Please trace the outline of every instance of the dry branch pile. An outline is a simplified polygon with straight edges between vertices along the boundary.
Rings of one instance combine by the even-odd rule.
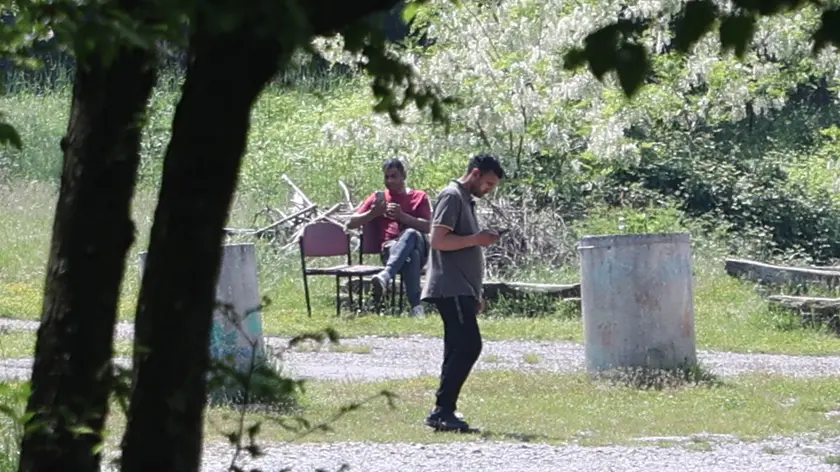
[[[284,210],[267,206],[255,215],[251,228],[224,228],[226,236],[250,236],[267,240],[281,251],[297,248],[297,242],[302,233],[304,227],[308,224],[323,220],[330,221],[342,226],[355,208],[351,200],[349,190],[342,180],[338,182],[345,195],[345,201],[333,205],[324,211],[305,194],[287,175],[283,173],[282,178],[293,190],[293,195],[290,206]]]
[[[504,228],[510,230],[501,238],[499,243],[487,248],[486,255],[488,276],[492,278],[505,278],[512,270],[536,263],[553,267],[560,267],[574,262],[577,257],[577,250],[569,229],[560,214],[545,211],[538,213],[531,210],[527,203],[515,203],[504,198],[496,198],[478,206],[479,218],[486,227],[497,229]]]
[[[562,285],[540,284],[527,284],[500,281],[512,278],[515,269],[536,261],[555,265],[568,264],[576,255],[575,246],[570,240],[568,231],[562,218],[548,213],[535,214],[524,205],[516,205],[503,198],[479,200],[476,208],[483,226],[496,229],[505,228],[509,230],[502,238],[498,244],[488,248],[486,255],[488,280],[485,287],[485,296],[492,300],[502,297],[516,299],[532,295],[539,295],[553,299],[564,300],[579,297],[579,284]],[[325,211],[308,197],[285,173],[282,178],[292,190],[290,205],[284,210],[267,206],[255,215],[251,228],[224,228],[229,237],[254,237],[268,241],[274,248],[282,252],[297,251],[297,243],[305,225],[326,219],[342,226],[356,209],[350,191],[343,181],[337,182],[343,191],[344,201],[334,204]],[[360,281],[355,280],[346,282],[344,289],[356,292]],[[357,230],[351,233],[355,253],[358,243]],[[363,291],[368,291],[369,280],[362,280]]]
[[[560,266],[573,262],[577,254],[574,243],[569,236],[569,231],[562,217],[549,212],[535,213],[524,204],[515,204],[503,198],[479,200],[477,211],[484,226],[497,229],[504,228],[510,230],[501,239],[498,244],[488,248],[486,254],[488,277],[497,279],[509,277],[513,270],[537,261],[541,264]],[[290,205],[284,210],[267,206],[255,215],[251,228],[224,228],[227,236],[250,236],[267,240],[280,251],[295,250],[304,225],[321,220],[327,220],[343,225],[356,208],[347,185],[341,181],[337,182],[345,197],[343,202],[335,203],[326,210],[311,200],[285,173],[281,178],[291,187],[293,194]]]

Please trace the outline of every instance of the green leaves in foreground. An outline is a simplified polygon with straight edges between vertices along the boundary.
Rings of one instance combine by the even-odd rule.
[[[754,34],[756,26],[756,17],[743,15],[731,15],[722,20],[719,30],[719,36],[722,47],[724,51],[733,50],[737,57],[742,58],[746,52],[749,41]]]
[[[733,0],[736,8],[733,13],[725,14],[710,0],[693,0],[687,2],[673,23],[674,39],[671,46],[678,52],[685,54],[705,35],[717,27],[723,52],[732,51],[739,59],[744,56],[755,32],[757,18],[792,11],[808,4],[824,9],[819,27],[812,36],[814,55],[830,44],[840,49],[840,8],[829,9],[817,0]],[[632,97],[640,89],[650,68],[650,62],[645,48],[637,42],[640,33],[650,26],[649,20],[627,20],[623,19],[592,32],[584,39],[584,48],[575,48],[564,55],[564,68],[570,71],[586,65],[600,81],[607,72],[615,71],[626,97]]]
[[[22,148],[22,141],[18,133],[13,126],[5,122],[0,121],[0,145],[5,146],[10,145],[19,150]]]
[[[602,80],[604,75],[612,70],[616,70],[622,88],[629,97],[641,86],[649,67],[647,52],[644,47],[630,39],[645,27],[644,23],[639,23],[628,20],[621,20],[615,23],[605,26],[588,35],[585,39],[584,49],[573,49],[566,54],[564,60],[566,69],[574,69],[588,63],[590,70],[597,79]]]
[[[358,65],[373,78],[371,86],[376,102],[372,110],[377,113],[386,113],[394,124],[400,124],[404,121],[400,113],[412,104],[420,110],[428,110],[433,122],[444,124],[448,131],[449,121],[448,106],[458,103],[454,97],[444,95],[440,88],[429,82],[423,81],[412,66],[389,48],[383,31],[379,28],[373,28],[363,20],[349,25],[341,32],[344,38],[344,49],[352,54],[361,54],[367,59]],[[406,14],[413,18],[417,11],[418,5],[422,5],[426,1],[421,0],[409,3],[413,10]]]

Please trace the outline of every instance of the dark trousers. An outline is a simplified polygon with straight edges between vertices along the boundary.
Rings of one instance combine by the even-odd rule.
[[[482,340],[477,322],[478,300],[470,295],[431,300],[437,307],[444,323],[444,357],[441,370],[440,383],[436,396],[436,406],[446,411],[454,412],[457,408],[457,402],[461,389],[479,356],[482,349]]]

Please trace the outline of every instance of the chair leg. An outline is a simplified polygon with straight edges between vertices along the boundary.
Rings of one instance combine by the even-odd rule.
[[[336,283],[336,316],[339,317],[340,315],[340,277],[338,276],[337,275],[335,279]]]
[[[361,314],[363,311],[363,280],[364,280],[363,276],[359,276],[359,313]]]
[[[352,286],[352,281],[353,279],[351,275],[349,278],[348,276],[348,305],[351,311],[354,304],[354,300]]]
[[[373,309],[376,314],[381,314],[381,313],[383,309],[383,298],[387,296],[387,294],[386,294],[382,297],[375,297],[373,293],[372,294],[371,292],[370,297],[373,301]],[[371,289],[372,291],[372,286]]]
[[[392,279],[391,282],[390,299],[390,303],[391,313],[395,315],[396,305],[395,307],[396,301],[396,279],[400,276],[398,275]]]
[[[402,275],[400,275],[399,288],[399,311],[402,312],[404,306],[403,301],[404,301],[403,297],[404,291],[404,281],[402,277]]]
[[[307,308],[308,316],[311,317],[312,313],[311,307],[310,296],[308,285],[308,281],[305,272],[303,276],[304,286],[305,296]]]

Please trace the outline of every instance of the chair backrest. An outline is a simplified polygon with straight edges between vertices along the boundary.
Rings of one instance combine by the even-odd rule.
[[[349,255],[350,251],[349,237],[341,226],[332,222],[326,221],[320,221],[306,225],[301,236],[301,250],[304,257],[324,257]]]
[[[361,249],[360,247],[361,254],[381,254],[381,245],[379,239],[379,228],[377,220],[372,220],[363,226],[361,230]]]

